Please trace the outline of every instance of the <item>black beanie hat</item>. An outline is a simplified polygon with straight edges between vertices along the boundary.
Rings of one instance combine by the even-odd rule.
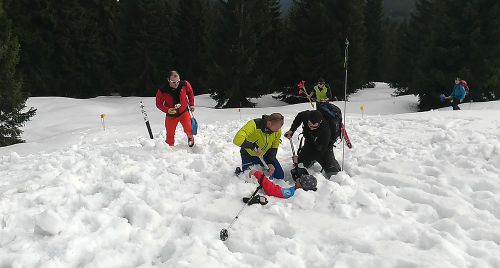
[[[299,177],[298,181],[302,187],[305,191],[310,191],[308,190],[316,191],[317,189],[317,181],[315,177],[311,175],[301,175],[303,176]]]
[[[309,121],[314,124],[319,123],[323,120],[323,116],[321,112],[317,110],[312,110],[314,111],[310,111],[309,116]]]

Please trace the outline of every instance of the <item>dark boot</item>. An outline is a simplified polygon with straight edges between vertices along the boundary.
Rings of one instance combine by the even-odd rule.
[[[333,153],[333,150],[331,150],[326,153],[321,159],[320,164],[323,168],[325,172],[326,179],[330,179],[331,176],[335,175],[342,170],[341,169],[341,168]]]

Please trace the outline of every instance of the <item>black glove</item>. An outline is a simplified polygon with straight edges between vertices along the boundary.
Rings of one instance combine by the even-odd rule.
[[[252,199],[251,199],[248,197],[243,197],[242,200],[243,202],[248,204],[249,205],[257,204],[258,203],[262,205],[266,205],[268,202],[267,198],[265,196],[257,195],[259,194],[252,196]]]
[[[254,142],[252,143],[246,140],[242,143],[241,147],[247,149],[254,150],[254,151],[258,149],[258,146],[256,142]]]
[[[258,148],[259,150],[259,148],[256,142],[255,142],[251,144],[253,145],[253,146],[252,150],[257,151]]]

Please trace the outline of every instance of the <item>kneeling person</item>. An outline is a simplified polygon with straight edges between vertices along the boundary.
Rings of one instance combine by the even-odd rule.
[[[280,143],[281,129],[284,123],[284,117],[278,113],[274,113],[270,115],[264,115],[260,118],[254,119],[247,122],[236,134],[233,140],[234,145],[241,147],[240,151],[242,162],[242,170],[247,170],[253,165],[262,165],[261,159],[269,166],[269,175],[277,179],[284,179],[284,172],[279,162],[276,158],[277,151]]]
[[[325,121],[321,112],[317,110],[312,111],[304,111],[299,113],[295,118],[289,131],[284,134],[286,138],[291,139],[294,133],[301,124],[303,128],[303,136],[305,140],[303,147],[299,149],[298,156],[293,162],[302,163],[307,168],[311,167],[316,160],[325,171],[327,179],[336,174],[340,171],[340,166],[335,157],[333,151],[334,142],[331,138],[331,131],[327,121]]]

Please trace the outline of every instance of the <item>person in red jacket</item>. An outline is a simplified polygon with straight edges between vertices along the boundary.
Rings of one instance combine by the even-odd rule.
[[[264,174],[262,171],[255,170],[251,170],[248,177],[254,176],[260,184],[266,195],[287,199],[294,195],[295,191],[298,189],[302,189],[306,191],[311,190],[316,191],[317,181],[315,177],[311,175],[303,175],[296,180],[294,186],[288,188],[284,188],[271,182]]]
[[[174,144],[175,131],[178,124],[180,122],[188,138],[188,144],[191,148],[194,144],[194,139],[191,126],[191,118],[190,113],[186,110],[194,111],[194,95],[193,90],[189,82],[185,80],[180,80],[180,74],[174,70],[168,73],[167,77],[168,81],[168,85],[163,85],[157,90],[156,97],[156,107],[166,114],[165,122],[166,134],[166,143],[172,147]],[[188,98],[189,100],[189,106],[188,103]]]

